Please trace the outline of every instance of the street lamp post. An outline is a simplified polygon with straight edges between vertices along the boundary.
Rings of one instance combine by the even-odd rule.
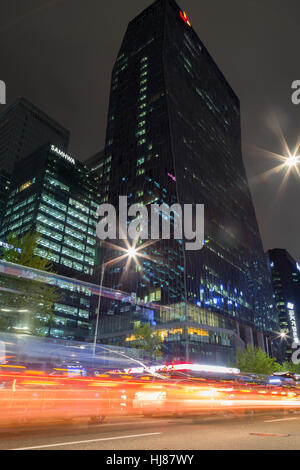
[[[93,354],[95,358],[96,351],[96,347],[98,331],[99,320],[101,303],[102,291],[104,276],[105,270],[107,263],[103,263],[101,269],[100,285],[99,294],[98,304],[97,309],[97,313],[95,329],[94,339]]]
[[[280,336],[282,339],[286,339],[287,337],[287,333],[285,331],[281,331],[283,332],[280,332]]]
[[[108,265],[118,261],[120,258],[115,259],[117,260],[113,260],[107,261],[108,262],[102,264],[101,271],[100,283],[99,296],[97,309],[97,313],[95,329],[94,337],[93,354],[95,358],[96,352],[96,348],[98,333],[99,322],[101,303],[102,292],[105,270]],[[138,251],[133,247],[129,247],[126,251],[126,256],[131,259],[136,257],[138,255]]]

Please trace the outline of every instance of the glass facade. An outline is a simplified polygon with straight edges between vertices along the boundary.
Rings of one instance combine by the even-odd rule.
[[[279,337],[278,340],[280,344],[283,357],[282,360],[291,360],[292,351],[292,344],[300,338],[300,266],[285,249],[272,249],[267,252],[270,267],[272,274],[272,280],[276,305],[279,317],[279,326],[278,337],[279,331],[284,334],[284,337]]]
[[[153,203],[162,204],[205,204],[205,247],[200,251],[187,251],[180,240],[161,240],[142,250],[150,259],[140,258],[138,268],[132,263],[130,270],[125,272],[125,262],[106,270],[105,283],[115,288],[136,293],[137,299],[146,302],[157,302],[171,311],[171,317],[167,321],[164,307],[154,313],[153,325],[181,322],[185,333],[177,342],[181,345],[173,358],[203,357],[207,353],[207,360],[227,361],[234,348],[233,341],[225,336],[231,330],[231,338],[237,336],[245,343],[257,344],[270,351],[269,337],[276,328],[277,315],[273,305],[272,288],[242,158],[241,147],[240,107],[238,99],[191,26],[187,17],[173,0],[157,0],[129,24],[112,74],[105,154],[103,158],[110,158],[108,201],[117,207],[119,195],[128,196],[128,204],[141,203],[148,206]],[[230,323],[207,336],[187,334],[188,329],[208,324],[209,313],[219,319],[215,324]],[[114,321],[114,332],[117,336],[121,330],[122,321],[113,320],[103,312],[103,324]],[[115,258],[121,254],[108,248],[105,259]],[[214,334],[222,339],[218,342],[210,342]],[[176,335],[168,341],[171,352]],[[230,354],[223,353],[228,347]],[[206,320],[201,315],[206,311]]]
[[[95,267],[97,263],[96,234],[96,225],[97,221],[96,212],[99,202],[99,180],[97,176],[92,174],[85,166],[52,145],[47,144],[16,165],[12,177],[12,183],[0,232],[0,239],[5,241],[9,233],[21,236],[30,230],[38,232],[41,236],[38,247],[35,254],[52,261],[55,271],[65,276],[85,280],[92,280]],[[95,306],[91,301],[91,295],[86,291],[70,289],[66,287],[61,301],[55,305],[55,311],[57,326],[51,333],[55,336],[71,338],[75,336],[84,337],[91,328],[91,320],[95,314]]]
[[[10,184],[11,183],[9,174],[4,171],[5,170],[0,170],[0,226],[1,228],[2,218],[4,214],[7,200],[9,194]]]

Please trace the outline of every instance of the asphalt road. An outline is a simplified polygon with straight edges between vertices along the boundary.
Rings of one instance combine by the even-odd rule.
[[[300,414],[268,414],[263,415],[240,417],[225,416],[221,417],[181,418],[160,417],[152,418],[132,417],[112,418],[104,424],[91,426],[83,422],[78,422],[71,425],[67,425],[58,423],[46,426],[9,430],[0,430],[0,450],[106,450],[110,451],[125,450],[286,450],[300,450]]]

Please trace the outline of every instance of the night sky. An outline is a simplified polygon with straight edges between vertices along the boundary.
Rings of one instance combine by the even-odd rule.
[[[291,99],[291,85],[294,80],[300,80],[299,52],[300,46],[299,18],[300,14],[300,0],[179,0],[179,4],[187,13],[195,30],[241,100],[244,160],[265,249],[274,248],[286,248],[296,259],[300,260],[300,179],[294,170],[286,181],[286,185],[279,192],[285,171],[276,174],[263,172],[277,166],[280,162],[260,149],[287,156],[282,137],[284,136],[290,149],[294,151],[300,136],[300,106],[293,105]],[[70,153],[82,160],[102,149],[104,145],[111,71],[129,21],[152,3],[150,0],[0,0],[0,78],[7,83],[7,103],[23,95],[71,131]]]

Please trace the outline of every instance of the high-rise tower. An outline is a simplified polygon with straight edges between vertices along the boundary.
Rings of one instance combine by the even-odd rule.
[[[107,269],[106,282],[125,291],[133,292],[146,302],[156,302],[167,308],[155,309],[153,324],[158,328],[163,324],[166,329],[164,336],[166,354],[173,358],[201,357],[212,362],[224,362],[241,342],[255,344],[270,350],[269,334],[276,326],[276,314],[274,309],[271,284],[242,158],[239,100],[195,32],[187,16],[173,0],[158,0],[132,21],[128,27],[112,75],[105,156],[110,159],[110,187],[109,202],[117,206],[119,195],[128,196],[128,203],[205,204],[205,245],[201,251],[186,251],[183,242],[176,240],[162,240],[145,249],[150,259],[139,259],[140,267],[132,266],[131,271],[124,272],[125,266],[120,264]],[[116,256],[112,251],[107,251],[107,257]],[[125,334],[116,328],[115,335]],[[103,312],[103,327],[105,332],[105,316]],[[132,324],[139,317],[133,315]]]
[[[290,360],[293,352],[292,345],[299,342],[300,328],[300,266],[285,249],[270,249],[267,253],[272,273],[272,282],[274,290],[276,306],[278,311],[279,316],[281,349],[282,355],[282,360]]]
[[[21,160],[40,147],[50,141],[66,152],[68,148],[70,133],[63,127],[46,114],[23,97],[21,97],[6,107],[0,114],[0,168],[12,173],[15,163]]]

